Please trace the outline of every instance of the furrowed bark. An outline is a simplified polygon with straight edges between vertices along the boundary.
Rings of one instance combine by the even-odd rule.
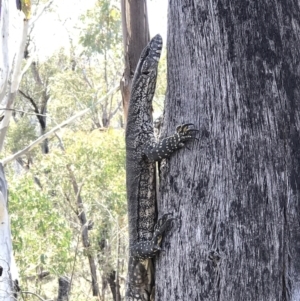
[[[191,151],[182,151],[173,156],[161,171],[161,204],[158,212],[174,212],[178,219],[171,236],[166,238],[168,245],[162,244],[167,253],[161,255],[156,266],[156,299],[161,301],[186,300],[249,300],[273,301],[300,300],[300,201],[300,43],[299,2],[282,0],[250,1],[231,0],[195,1],[169,0],[168,48],[168,89],[163,130],[163,137],[173,131],[177,123],[189,121],[200,130],[197,141],[190,145]]]

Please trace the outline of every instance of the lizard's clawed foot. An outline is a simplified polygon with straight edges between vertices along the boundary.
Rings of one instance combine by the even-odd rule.
[[[172,221],[177,219],[169,216],[171,216],[174,214],[170,213],[167,213],[162,216],[162,217],[158,219],[157,224],[156,224],[154,229],[154,233],[156,232],[161,235],[164,233],[171,224]]]
[[[194,124],[190,123],[187,123],[177,126],[176,131],[177,135],[178,133],[180,143],[183,145],[181,145],[183,148],[184,144],[183,142],[185,142],[191,140],[198,140],[199,142],[199,139],[195,137],[195,134],[200,131],[199,130],[192,128],[190,128],[194,126]]]
[[[169,230],[169,228],[173,220],[176,220],[176,218],[169,217],[173,215],[170,213],[166,213],[168,214],[164,214],[161,218],[159,218],[157,223],[155,226],[153,236],[151,240],[147,241],[141,241],[132,246],[130,250],[131,256],[137,259],[138,260],[143,260],[145,259],[154,257],[157,253],[161,251],[161,249],[160,244],[164,233]]]
[[[158,220],[157,224],[155,225],[153,237],[154,245],[159,246],[160,243],[164,232],[168,231],[172,223],[172,221],[177,220],[175,219],[177,218],[169,217],[173,215],[170,213],[166,213],[160,218]]]

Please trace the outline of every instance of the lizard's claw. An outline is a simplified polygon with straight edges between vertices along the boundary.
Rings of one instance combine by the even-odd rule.
[[[176,220],[177,219],[168,217],[173,215],[171,213],[167,213],[162,216],[162,217],[158,219],[157,224],[155,225],[153,237],[154,241],[156,241],[155,245],[156,244],[160,245],[159,244],[161,240],[164,233],[169,230],[170,224],[171,226],[172,221]]]
[[[174,215],[171,213],[167,213],[162,216],[162,217],[158,219],[156,226],[155,224],[154,232],[156,232],[156,231],[161,235],[163,234],[166,229],[171,223],[174,220],[176,220],[176,218],[170,218],[168,217]]]
[[[169,216],[172,216],[172,213],[167,213],[162,216],[162,217],[158,219],[157,223],[155,226],[152,240],[153,244],[153,249],[157,251],[155,252],[161,251],[161,246],[160,248],[161,241],[165,232],[169,231],[170,226],[172,222],[173,221],[177,219]]]
[[[186,123],[188,124],[184,124],[177,126],[176,130],[177,136],[178,134],[179,141],[182,147],[184,146],[184,142],[191,140],[198,140],[195,136],[196,132],[199,132],[199,130],[190,127],[195,125],[191,123]]]

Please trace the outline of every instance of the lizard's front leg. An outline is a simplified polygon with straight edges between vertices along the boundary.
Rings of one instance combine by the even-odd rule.
[[[146,145],[144,152],[145,156],[147,157],[149,161],[159,161],[165,158],[170,157],[173,152],[185,146],[185,142],[197,139],[194,134],[199,131],[191,127],[194,125],[190,123],[188,124],[184,124],[177,126],[175,134],[171,136],[167,137],[156,143],[150,140]]]

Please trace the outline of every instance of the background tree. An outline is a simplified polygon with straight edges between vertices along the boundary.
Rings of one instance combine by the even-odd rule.
[[[18,97],[13,115],[13,121],[5,147],[5,155],[15,153],[46,132],[46,125],[50,128],[100,101],[100,110],[95,106],[91,113],[71,126],[70,131],[64,130],[47,142],[47,157],[35,150],[26,153],[18,162],[8,166],[6,170],[10,184],[10,203],[15,253],[20,271],[20,284],[23,296],[28,300],[38,295],[48,299],[57,295],[57,280],[67,276],[69,287],[63,291],[59,289],[59,298],[65,298],[67,294],[72,294],[73,299],[92,297],[91,292],[101,300],[112,300],[109,295],[120,299],[120,287],[124,270],[125,238],[123,233],[127,225],[125,216],[124,149],[122,131],[118,117],[121,100],[108,93],[109,97],[102,97],[113,87],[116,92],[115,82],[121,75],[118,66],[121,62],[120,19],[120,8],[113,5],[114,1],[98,1],[95,9],[87,12],[81,21],[81,46],[74,42],[69,52],[65,49],[59,51],[48,58],[41,59],[26,49],[26,58],[23,81]],[[95,24],[106,32],[108,39],[114,32],[115,38],[103,42],[103,36],[97,38],[101,40],[103,48],[92,48],[97,45],[83,35],[90,35]],[[12,294],[11,282],[6,282],[8,289],[2,289],[9,298]],[[94,265],[92,278],[87,262],[92,261]],[[6,245],[11,233],[0,237]],[[110,125],[120,128],[113,131],[104,130]],[[84,213],[87,224],[78,219]],[[13,271],[11,267],[4,266],[5,273]],[[83,232],[88,234],[82,244],[81,239]],[[101,292],[95,288],[102,282]],[[105,18],[107,11],[110,15],[110,19]],[[5,185],[2,192],[6,198]],[[91,291],[91,278],[93,282],[93,291]],[[76,39],[70,35],[71,42]],[[111,294],[107,289],[110,284]]]
[[[84,296],[92,297],[91,280],[94,279],[93,288],[96,294],[96,286],[100,285],[100,289],[97,293],[100,300],[114,300],[110,296],[118,292],[118,287],[112,287],[110,293],[107,286],[111,281],[111,273],[115,276],[112,283],[116,285],[123,285],[121,278],[125,272],[124,262],[126,254],[125,250],[127,221],[126,214],[124,150],[123,131],[117,130],[84,132],[77,130],[66,130],[60,134],[60,144],[57,139],[48,140],[52,151],[46,156],[40,153],[34,154],[34,162],[26,173],[22,173],[17,177],[12,170],[14,166],[7,166],[10,185],[10,208],[12,223],[14,248],[18,265],[20,269],[20,281],[22,290],[28,291],[38,294],[47,299],[56,294],[57,290],[57,278],[67,274],[71,281],[71,299],[78,300]],[[89,262],[93,262],[93,274],[91,275]],[[23,201],[22,211],[19,205],[21,196]],[[86,221],[82,222],[83,214]],[[95,275],[95,266],[97,270]]]
[[[10,1],[4,0],[0,2],[0,28],[2,33],[1,38],[0,64],[1,68],[0,77],[0,102],[2,107],[0,129],[0,150],[2,150],[12,111],[19,84],[23,73],[21,67],[26,41],[28,31],[30,28],[43,12],[53,2],[51,0],[37,13],[35,17],[30,20],[31,12],[31,5],[30,1]],[[12,249],[10,224],[7,206],[7,185],[2,165],[1,169],[0,210],[0,222],[1,226],[0,233],[0,267],[2,280],[0,283],[1,299],[6,300],[10,300],[16,297],[15,293],[19,290],[18,283],[18,275],[14,260]]]
[[[83,23],[83,28],[79,42],[85,47],[80,56],[86,59],[86,65],[80,64],[82,74],[89,87],[94,90],[99,94],[99,91],[105,94],[116,85],[117,79],[121,77],[122,52],[121,39],[121,12],[118,0],[98,0],[93,9],[87,11],[87,13],[80,18]],[[121,107],[121,100],[116,105],[110,97],[109,99],[100,104],[100,113],[95,106],[94,120],[97,127],[103,127],[107,128],[110,124],[111,120]],[[93,77],[101,75],[100,80],[95,80],[91,77],[91,71],[93,71]],[[93,66],[94,71],[91,67]]]
[[[122,46],[120,38],[121,26],[119,1],[98,0],[94,8],[83,14],[73,31],[66,21],[65,26],[67,30],[70,44],[64,43],[60,49],[47,55],[40,55],[37,34],[30,26],[26,32],[27,36],[20,51],[20,62],[17,83],[14,87],[13,101],[4,112],[6,120],[3,126],[7,126],[8,112],[13,116],[3,148],[2,162],[6,167],[5,171],[10,185],[10,207],[14,252],[20,271],[19,287],[23,298],[30,300],[39,297],[46,299],[66,299],[79,300],[92,298],[94,293],[100,301],[121,300],[124,290],[127,250],[127,225],[124,174],[124,141],[120,110],[121,98],[114,94],[121,75]],[[49,136],[41,150],[25,148],[37,139],[42,139],[56,127],[56,136]],[[160,105],[164,92],[165,72],[161,72],[156,100],[156,105]],[[34,8],[43,1],[20,1]],[[149,38],[147,33],[147,39],[136,53],[136,61]],[[55,10],[48,13],[47,17],[52,17],[59,12]],[[28,10],[29,6],[25,6],[27,16],[36,14]],[[81,117],[70,125],[69,120],[74,121],[79,111]],[[56,22],[47,22],[47,26],[57,27]],[[8,297],[12,295],[11,282],[7,282],[10,289]],[[92,260],[94,267],[91,274],[89,266]],[[145,26],[145,10],[141,15]],[[1,235],[3,242],[7,243],[6,236]],[[6,135],[6,128],[0,141]],[[6,185],[2,193],[6,195]],[[21,156],[19,150],[25,149]],[[84,214],[86,219],[79,219]],[[45,23],[41,16],[41,24]],[[131,71],[132,77],[135,67]]]
[[[160,256],[157,264],[156,295],[157,300],[296,300],[300,299],[299,238],[300,157],[299,153],[300,129],[299,113],[300,61],[299,19],[300,13],[299,2],[278,0],[274,1],[190,1],[177,0],[169,2],[168,31],[168,81],[163,136],[173,131],[177,123],[192,122],[199,131],[199,140],[190,146],[191,151],[185,150],[177,153],[161,170],[161,191],[162,203],[158,212],[173,212],[178,219],[172,235],[166,236],[164,248],[167,252]]]
[[[147,4],[146,0],[135,0],[131,1],[125,0],[121,0],[122,18],[123,43],[124,47],[124,60],[125,66],[122,80],[121,81],[121,90],[123,102],[124,116],[126,122],[127,117],[127,113],[131,90],[132,81],[135,70],[142,51],[149,41],[149,29],[147,9]]]

